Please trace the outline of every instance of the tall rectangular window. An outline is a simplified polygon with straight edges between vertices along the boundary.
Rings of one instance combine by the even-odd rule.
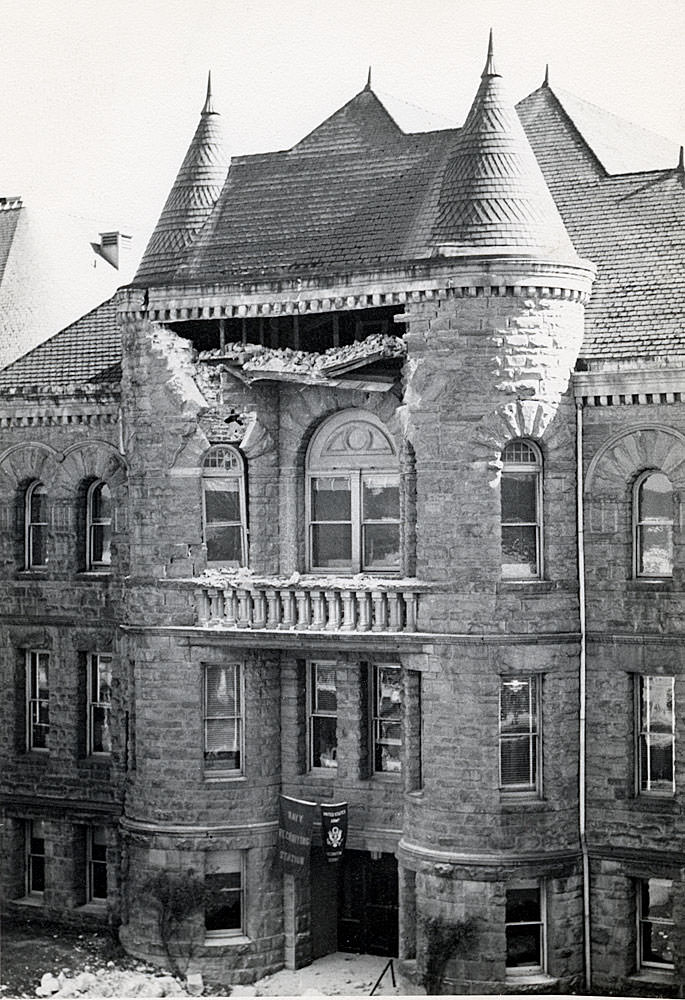
[[[236,773],[242,773],[243,716],[242,677],[242,666],[238,663],[217,665],[211,663],[205,666],[204,700],[204,753],[205,767],[211,770]]]
[[[518,440],[508,444],[502,453],[501,500],[502,575],[504,579],[522,580],[540,578],[542,573],[542,458],[537,446],[531,442]]]
[[[675,737],[674,678],[659,676],[639,676],[639,751],[638,756],[639,792],[672,795],[675,791],[674,749]]]
[[[372,688],[373,706],[372,711],[374,771],[378,773],[397,773],[401,772],[402,728],[402,681],[400,668],[396,665],[374,665],[373,670],[373,683]]]
[[[111,754],[110,714],[112,682],[112,656],[108,654],[91,654],[88,658],[88,751],[89,755],[98,754]]]
[[[98,902],[107,900],[107,839],[105,827],[96,826],[87,828],[86,835],[87,859],[87,902]]]
[[[673,945],[674,929],[672,901],[672,880],[658,878],[652,878],[638,881],[638,925],[639,947],[639,968],[674,969]]]
[[[505,915],[506,933],[506,969],[508,974],[520,975],[545,971],[545,909],[544,886],[538,883],[531,883],[506,889],[506,911]]]
[[[247,564],[247,507],[243,458],[236,449],[226,445],[213,446],[204,457],[202,472],[203,517],[204,538],[207,549],[207,562],[213,565],[231,567]]]
[[[43,896],[45,889],[45,825],[43,820],[31,820],[26,822],[25,835],[26,857],[25,867],[26,891],[26,896]]]
[[[206,939],[214,939],[244,934],[244,868],[242,851],[215,851],[207,853],[205,872],[205,888],[208,892],[205,907],[205,919]]]
[[[337,702],[336,663],[310,662],[309,667],[309,768],[337,768]]]
[[[33,482],[27,489],[25,497],[25,553],[24,562],[26,570],[44,568],[47,564],[47,492],[45,486],[40,482]]]
[[[45,651],[27,650],[26,655],[27,707],[27,722],[26,726],[27,744],[27,749],[31,751],[48,751],[49,719],[49,653]]]
[[[500,785],[504,790],[519,791],[535,791],[539,788],[540,722],[540,678],[534,675],[526,677],[506,677],[500,679],[499,716],[499,741]]]

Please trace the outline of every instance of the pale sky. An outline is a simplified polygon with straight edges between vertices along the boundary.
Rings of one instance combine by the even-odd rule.
[[[363,88],[371,64],[374,89],[405,131],[461,125],[475,93],[485,59],[489,27],[494,29],[496,64],[517,100],[541,85],[546,63],[550,63],[550,82],[678,143],[685,143],[685,0],[297,0],[0,0],[0,194],[42,199],[93,220],[94,232],[115,227],[134,232],[139,255],[161,208],[197,124],[204,97],[207,69],[212,70],[215,105],[222,114],[228,152],[239,154],[289,147]]]

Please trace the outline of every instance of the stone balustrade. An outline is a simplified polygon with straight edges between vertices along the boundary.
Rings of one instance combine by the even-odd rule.
[[[377,589],[357,589],[340,585],[337,580],[335,586],[307,585],[304,580],[295,585],[275,586],[252,582],[243,586],[201,586],[196,591],[198,623],[203,626],[217,626],[229,629],[263,629],[289,631],[356,632],[391,633],[417,631],[418,590],[398,586],[391,589],[384,586]]]

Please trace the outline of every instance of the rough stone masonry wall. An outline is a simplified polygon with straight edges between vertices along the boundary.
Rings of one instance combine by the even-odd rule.
[[[119,451],[118,399],[107,389],[92,387],[73,393],[36,395],[29,391],[0,402],[0,416],[3,422],[3,447],[0,456],[0,685],[6,694],[0,703],[0,792],[4,805],[0,872],[4,903],[24,897],[24,852],[27,821],[46,820],[46,886],[41,910],[64,919],[97,920],[97,914],[83,915],[85,864],[83,845],[86,825],[105,825],[110,837],[108,885],[110,918],[116,919],[118,903],[116,822],[120,809],[125,752],[125,680],[120,674],[116,645],[116,624],[122,612],[121,578],[128,568],[126,463]],[[111,757],[88,757],[86,745],[86,657],[90,652],[114,653],[111,719],[112,751]],[[88,484],[102,478],[110,487],[114,503],[111,569],[105,573],[85,573],[85,498]],[[29,648],[49,651],[49,733],[47,753],[26,751],[26,652]],[[27,570],[24,551],[24,508],[27,485],[40,480],[47,489],[47,567]]]
[[[682,907],[685,836],[680,740],[685,712],[685,668],[682,651],[685,550],[682,533],[685,490],[685,407],[680,403],[656,403],[584,408],[585,507],[588,650],[588,841],[592,857],[592,915],[596,990],[615,990],[632,996],[654,991],[655,985],[631,979],[638,965],[635,931],[638,878],[661,877],[674,880],[674,905]],[[637,694],[640,675],[675,677],[676,789],[674,796],[651,796],[638,793]],[[635,578],[633,561],[633,517],[634,485],[641,472],[657,468],[669,477],[674,491],[674,562],[672,578],[660,581]],[[677,925],[674,933],[676,972],[671,992],[683,981],[684,941]],[[668,983],[657,986],[668,993]]]
[[[456,992],[489,992],[505,989],[504,897],[508,881],[522,876],[521,858],[538,857],[527,876],[545,880],[554,902],[555,944],[548,951],[548,972],[570,988],[577,986],[582,966],[577,875],[570,892],[555,882],[560,854],[573,871],[578,851],[577,798],[578,613],[575,538],[575,456],[572,403],[565,394],[582,334],[582,307],[579,302],[540,295],[494,294],[450,294],[436,302],[408,305],[408,355],[403,415],[416,458],[417,576],[440,583],[440,591],[422,596],[419,627],[440,632],[483,633],[487,638],[435,644],[435,669],[422,674],[423,731],[422,735],[423,787],[407,799],[400,862],[416,869],[417,951],[419,968],[422,960],[421,921],[441,907],[446,916],[473,916],[485,933],[472,956],[452,962],[449,986]],[[543,460],[544,563],[543,580],[522,583],[501,582],[501,557],[499,475],[502,448],[515,437],[537,441]],[[521,797],[500,791],[498,764],[499,683],[501,675],[530,676],[537,675],[542,687],[542,781],[540,793]]]

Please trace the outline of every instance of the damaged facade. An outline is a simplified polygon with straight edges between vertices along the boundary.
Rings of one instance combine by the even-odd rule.
[[[644,137],[545,83],[514,110],[490,52],[470,114],[461,130],[403,134],[368,87],[290,150],[227,160],[211,95],[135,279],[114,298],[0,373],[3,711],[2,715],[3,895],[10,913],[32,907],[63,919],[110,919],[132,954],[164,959],[149,888],[160,872],[191,877],[211,892],[183,931],[191,966],[218,983],[242,983],[339,949],[397,956],[405,983],[424,984],[437,926],[469,928],[445,969],[444,992],[574,992],[678,995],[685,970],[683,781],[679,736],[684,715],[682,495],[685,486],[684,171],[673,162],[643,163]],[[280,793],[308,801],[349,803],[349,835],[343,863],[327,866],[316,830],[306,878],[282,874],[277,849]]]

